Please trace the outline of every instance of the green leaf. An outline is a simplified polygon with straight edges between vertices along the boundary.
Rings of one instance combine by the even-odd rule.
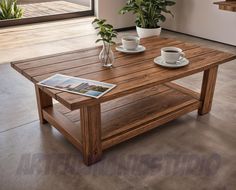
[[[100,39],[96,40],[96,44],[97,43],[101,41],[106,42],[110,44],[114,43],[113,42],[113,39],[117,37],[117,32],[114,30],[112,25],[107,23],[105,19],[97,19],[96,17],[92,23],[92,24],[96,23],[98,25],[94,28],[97,30],[98,30],[98,31],[97,35],[101,37]]]
[[[22,8],[20,8],[17,4],[17,0],[0,0],[0,19],[2,20],[6,19],[21,18],[23,14],[23,12]]]
[[[125,5],[119,12],[120,14],[124,14],[128,12],[133,12],[131,13],[136,14],[136,25],[143,28],[154,28],[158,27],[158,22],[162,21],[163,22],[165,21],[165,17],[161,14],[164,13],[171,14],[173,17],[173,14],[167,8],[167,7],[172,6],[176,4],[175,0],[128,0]]]

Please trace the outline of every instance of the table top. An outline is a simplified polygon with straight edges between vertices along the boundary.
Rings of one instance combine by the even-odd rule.
[[[136,92],[147,88],[168,82],[203,71],[223,63],[236,59],[236,55],[200,46],[195,44],[183,42],[176,39],[153,37],[142,39],[141,44],[145,46],[147,49],[144,53],[136,54],[124,54],[114,50],[116,60],[112,69],[103,68],[97,57],[101,51],[101,47],[96,47],[70,52],[47,56],[31,59],[14,62],[11,63],[11,66],[35,84],[40,81],[45,79],[57,73],[89,79],[115,84],[117,85],[117,87],[102,97],[97,99],[51,89],[44,87],[39,87],[46,93],[57,100],[69,109],[74,110],[86,105],[99,103],[107,101]],[[160,55],[160,49],[167,46],[173,46],[182,48],[190,62],[189,66],[177,69],[167,69],[154,64],[154,58]]]

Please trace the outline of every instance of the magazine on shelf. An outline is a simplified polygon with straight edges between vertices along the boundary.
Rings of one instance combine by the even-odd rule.
[[[113,89],[117,85],[101,82],[75,77],[68,76],[60,74],[56,74],[38,83],[39,85],[54,89],[72,93],[86,96],[96,98],[98,98],[102,96],[106,93]]]

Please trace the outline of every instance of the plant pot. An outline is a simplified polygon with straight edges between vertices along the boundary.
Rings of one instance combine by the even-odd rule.
[[[160,35],[161,31],[161,27],[157,28],[143,28],[136,26],[136,28],[138,35],[140,38],[144,38],[152,36],[156,36]]]

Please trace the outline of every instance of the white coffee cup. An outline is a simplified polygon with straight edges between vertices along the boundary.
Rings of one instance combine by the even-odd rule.
[[[164,47],[166,48],[162,48],[161,51],[161,55],[163,59],[166,63],[175,64],[179,61],[185,57],[185,55],[183,51],[182,50],[182,49],[175,47]]]
[[[140,38],[136,36],[126,36],[122,38],[122,44],[124,49],[129,50],[133,50],[137,49],[137,46],[138,48],[140,42]]]

